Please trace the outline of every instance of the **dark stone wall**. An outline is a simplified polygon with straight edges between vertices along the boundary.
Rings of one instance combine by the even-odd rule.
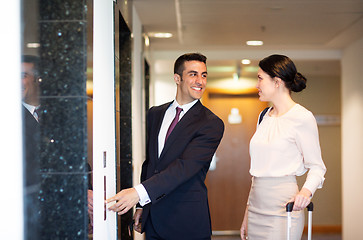
[[[117,153],[117,191],[134,186],[133,185],[132,152],[132,103],[131,99],[132,77],[132,50],[131,32],[123,16],[122,17],[120,6],[116,5],[115,8],[115,69],[116,73],[115,77],[116,97],[116,117],[117,131],[116,135],[117,139],[117,144],[116,149]],[[132,220],[132,210],[118,218],[118,237],[125,240],[133,238],[129,236],[127,227]]]
[[[42,80],[40,84],[41,92],[41,107],[42,111],[40,125],[40,162],[39,227],[40,231],[39,239],[88,239],[87,189],[88,185],[87,175],[88,171],[87,164],[87,96],[86,92],[87,40],[86,36],[87,14],[86,0],[39,0],[39,37],[41,46],[39,50],[40,62],[40,73]]]

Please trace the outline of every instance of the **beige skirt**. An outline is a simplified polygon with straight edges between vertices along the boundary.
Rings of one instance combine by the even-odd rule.
[[[298,188],[295,176],[288,176],[284,177],[253,177],[248,203],[248,232],[249,240],[282,240],[287,239],[287,222],[286,203],[298,193]],[[290,234],[290,240],[300,240],[302,235],[304,224],[304,211],[293,211],[291,215],[292,217],[292,226]]]

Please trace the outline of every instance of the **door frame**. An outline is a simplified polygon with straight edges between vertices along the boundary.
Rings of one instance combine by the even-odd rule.
[[[107,206],[104,204],[104,200],[116,194],[116,170],[115,114],[115,75],[114,58],[115,54],[114,47],[114,0],[94,0],[93,5],[93,67],[93,205],[94,222],[93,239],[96,240],[107,239],[112,240],[117,238],[116,213],[106,210]]]

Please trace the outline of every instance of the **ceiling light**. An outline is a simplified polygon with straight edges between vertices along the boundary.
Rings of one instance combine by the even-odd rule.
[[[262,46],[263,45],[263,41],[258,41],[255,40],[251,41],[247,41],[246,44],[250,46]]]
[[[40,47],[40,43],[28,43],[26,44],[27,48],[39,48]]]
[[[252,62],[248,59],[243,59],[241,62],[242,64],[247,65],[251,63]]]
[[[173,35],[171,33],[163,32],[151,32],[153,33],[148,33],[148,36],[158,38],[171,38]]]

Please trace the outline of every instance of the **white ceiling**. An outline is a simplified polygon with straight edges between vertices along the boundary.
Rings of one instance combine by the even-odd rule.
[[[244,66],[239,63],[242,58],[248,58],[252,60],[252,66],[256,66],[259,60],[272,53],[281,53],[290,56],[301,71],[306,74],[323,75],[340,75],[340,51],[346,46],[363,37],[363,0],[132,0],[142,24],[145,33],[154,32],[171,32],[174,36],[169,39],[162,39],[150,38],[150,51],[159,53],[160,59],[164,59],[168,67],[172,66],[176,56],[183,52],[199,51],[206,54],[208,58],[209,76],[217,78],[229,77],[240,68],[242,77],[255,77],[255,73],[246,71]],[[31,42],[36,42],[36,12],[29,11],[25,13],[24,30],[24,43]],[[246,40],[263,40],[265,44],[260,47],[252,47],[245,44]],[[38,0],[29,0],[24,2],[24,9],[31,5],[33,9]],[[37,49],[27,49],[27,54],[36,54]],[[220,71],[220,67],[225,67],[224,71]]]
[[[332,74],[340,74],[339,60],[335,57],[323,57],[319,59],[319,51],[331,52],[338,51],[353,42],[363,37],[363,0],[132,0],[141,21],[146,34],[153,32],[169,32],[173,34],[173,38],[167,39],[150,38],[150,51],[196,51],[200,52],[217,51],[221,52],[226,51],[226,55],[218,57],[213,56],[213,61],[208,61],[208,66],[232,66],[237,67],[236,57],[227,58],[234,52],[247,51],[251,57],[257,51],[267,52],[307,51],[306,55],[315,55],[310,59],[306,56],[294,62],[298,65],[304,66],[305,70],[317,74],[327,73]],[[246,40],[264,40],[264,45],[260,47],[252,47],[245,44]],[[256,65],[261,57],[257,53],[252,65]]]
[[[151,38],[152,49],[155,50],[200,48],[205,49],[236,49],[248,48],[244,43],[248,40],[263,40],[265,44],[263,48],[267,49],[272,48],[302,49],[309,48],[319,49],[342,48],[347,44],[363,36],[363,0],[358,0],[132,0],[146,32],[170,32],[175,35],[172,39],[157,39]],[[180,13],[180,27],[177,23],[177,17]],[[176,9],[178,2],[180,7],[178,12]]]

